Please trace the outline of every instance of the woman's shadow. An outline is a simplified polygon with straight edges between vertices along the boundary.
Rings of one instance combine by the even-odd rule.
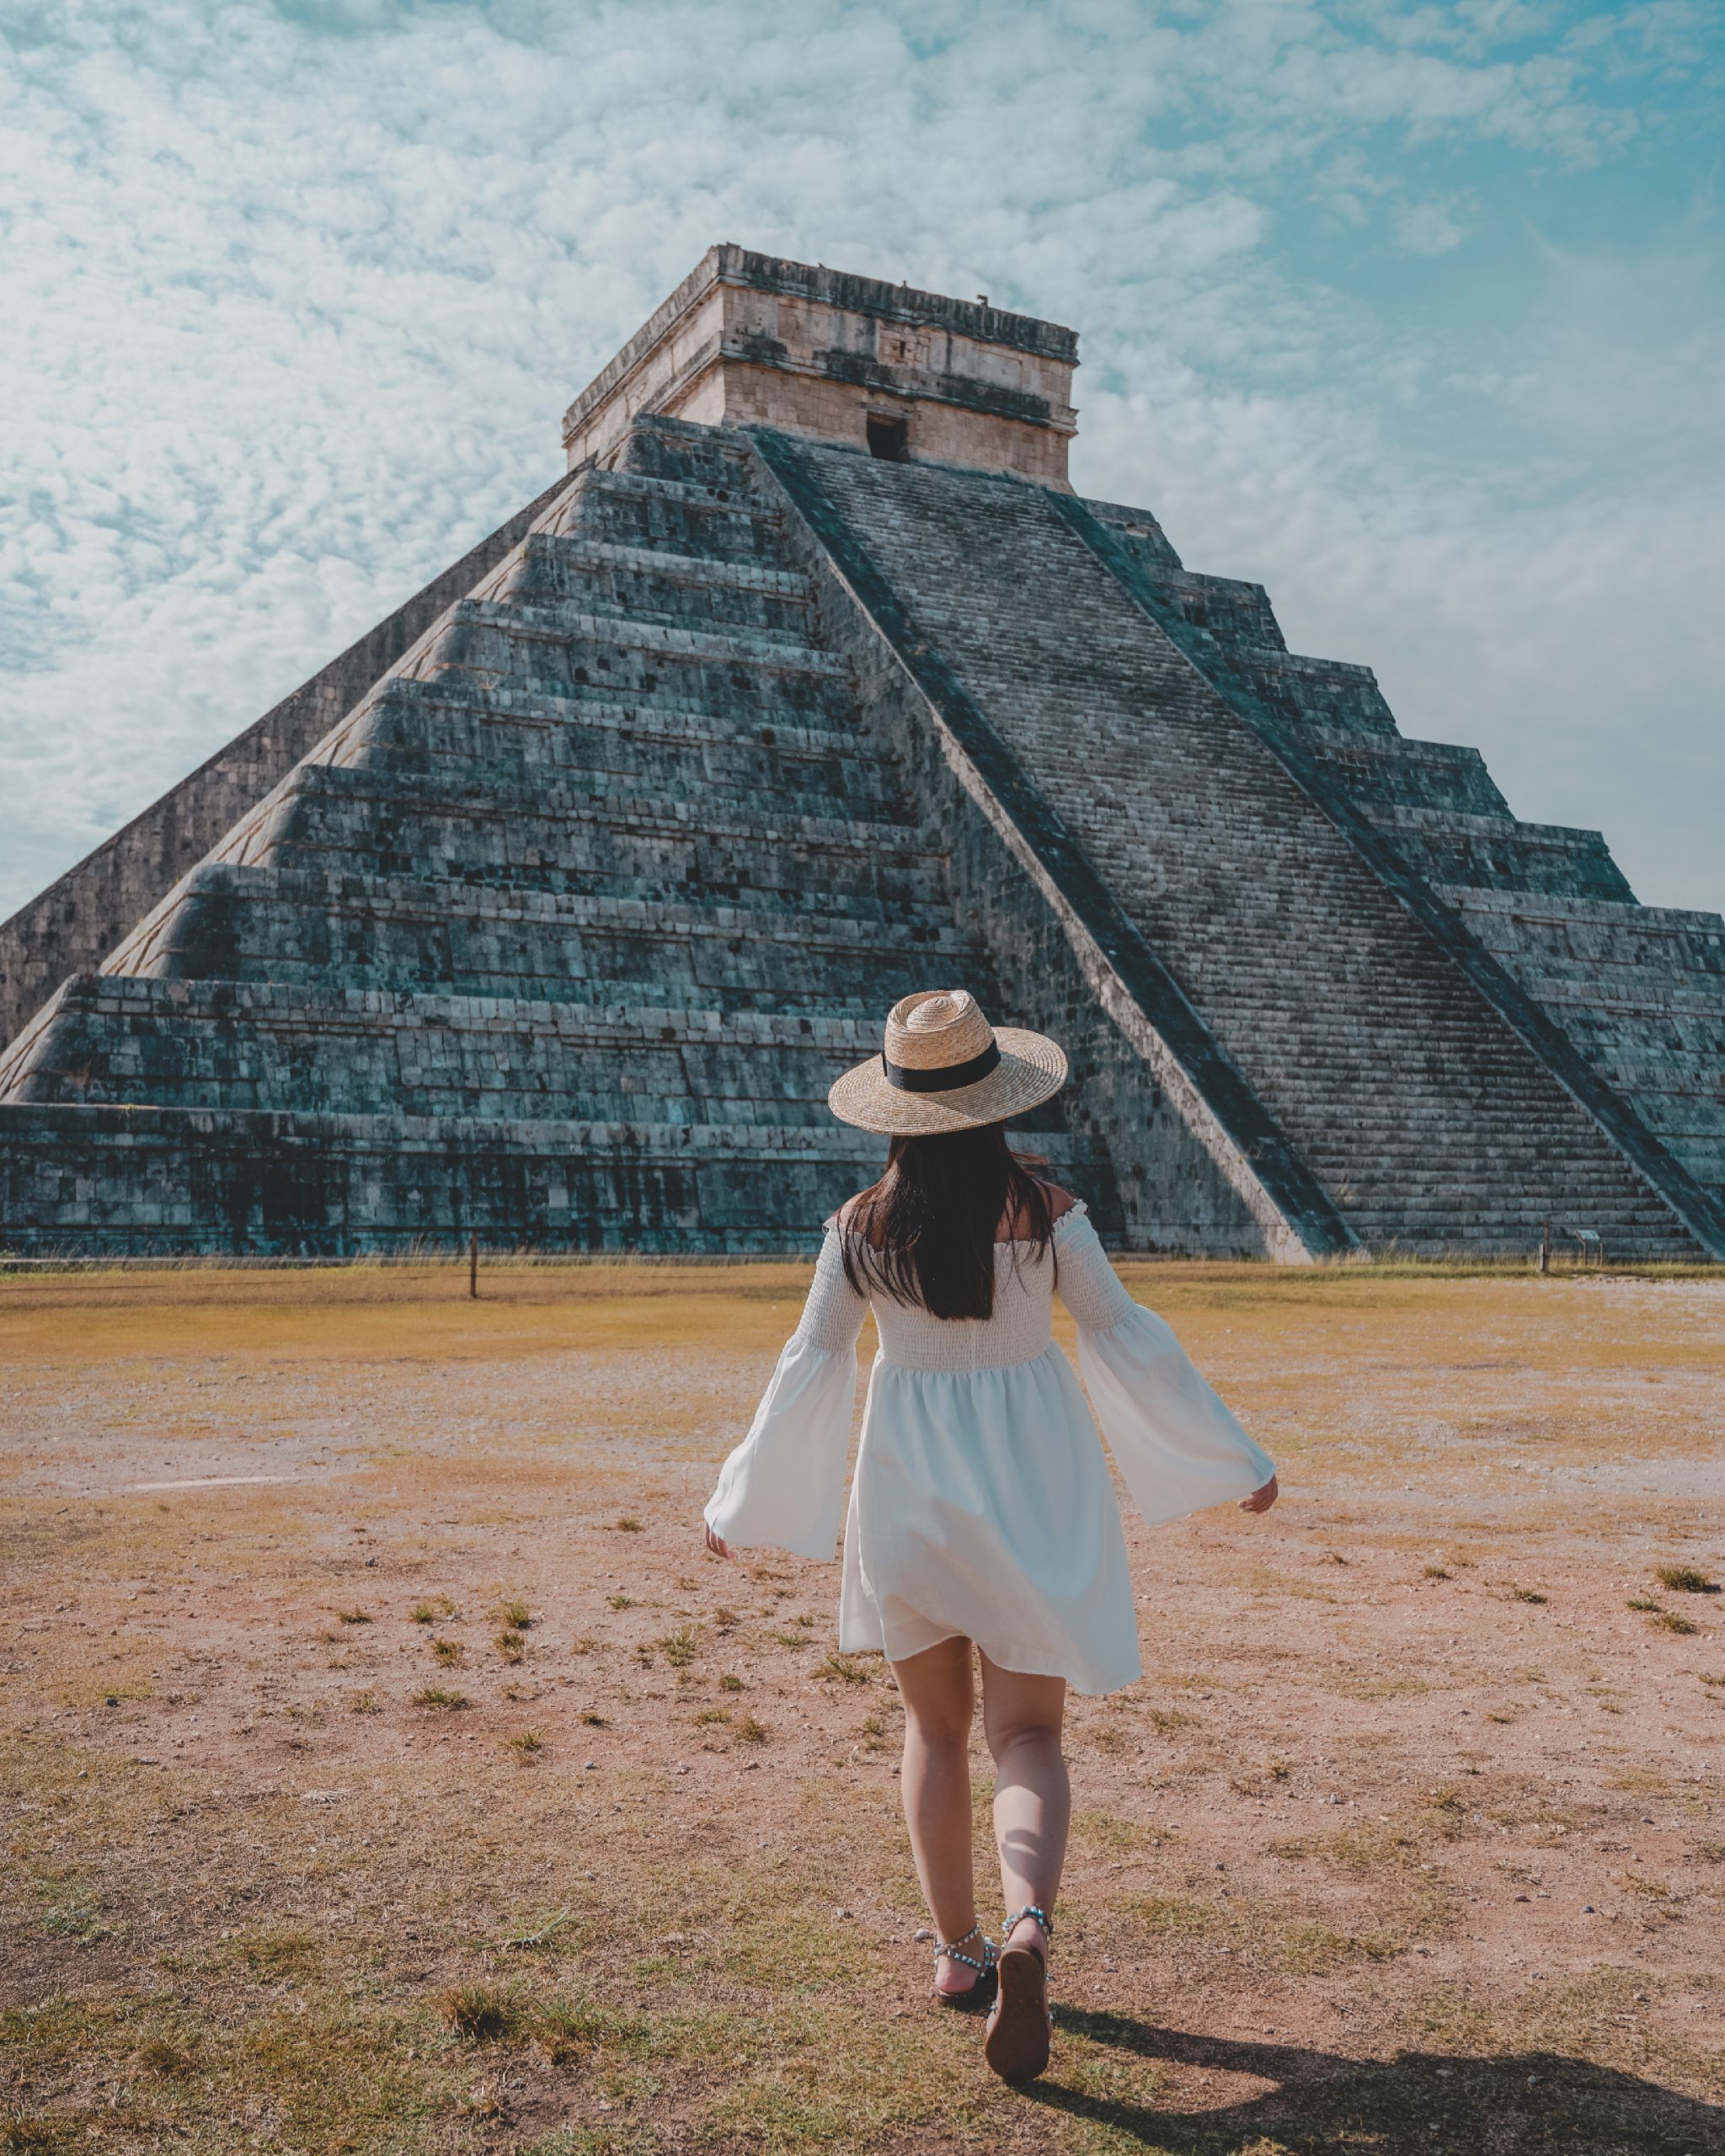
[[[1033,2101],[1098,2123],[1168,2156],[1725,2156],[1725,2110],[1614,2068],[1543,2052],[1487,2058],[1410,2051],[1389,2060],[1364,2061],[1295,2047],[1221,2039],[1159,2028],[1121,2015],[1056,2006],[1056,2028],[1118,2052],[1223,2074],[1249,2075],[1274,2086],[1211,2110],[1168,2109],[1062,2084],[1058,2067],[1024,2092]]]

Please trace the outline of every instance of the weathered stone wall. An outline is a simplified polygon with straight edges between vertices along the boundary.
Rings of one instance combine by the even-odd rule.
[[[517,544],[539,514],[569,482],[563,477],[513,516],[302,686],[0,926],[0,1045],[10,1040],[67,975],[96,967],[172,886],[326,734],[450,605]]]

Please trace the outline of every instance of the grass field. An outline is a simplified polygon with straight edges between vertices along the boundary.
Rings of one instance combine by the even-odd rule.
[[[454,1268],[0,1276],[0,1794],[7,1815],[0,1940],[0,2149],[637,2156],[686,2150],[1177,2152],[1178,2156],[1652,2156],[1725,2151],[1725,1281],[1178,1266],[1128,1269],[1279,1462],[1285,1500],[1263,1521],[1226,1509],[1152,1534],[1129,1521],[1147,1674],[1071,1717],[1077,1823],[1055,1954],[1056,2055],[1044,2082],[1013,2095],[980,2068],[976,2024],[933,2012],[894,1776],[901,1717],[882,1663],[833,1652],[836,1570],[762,1552],[727,1567],[700,1549],[698,1508],[797,1314],[805,1267],[487,1269],[477,1304]]]

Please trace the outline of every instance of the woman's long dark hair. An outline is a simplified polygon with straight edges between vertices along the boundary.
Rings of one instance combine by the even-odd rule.
[[[917,1305],[942,1319],[987,1319],[994,1310],[996,1232],[1002,1222],[1023,1224],[1039,1259],[1051,1242],[1052,1214],[1047,1191],[1007,1143],[1005,1125],[997,1123],[945,1134],[893,1137],[885,1174],[846,1208],[841,1246],[846,1278],[859,1293],[873,1289],[898,1302]]]

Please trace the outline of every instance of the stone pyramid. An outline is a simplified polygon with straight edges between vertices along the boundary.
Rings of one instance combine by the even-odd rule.
[[[1622,1257],[1725,1257],[1725,921],[1639,907],[1598,835],[1518,822],[1472,750],[1404,740],[1366,669],[1289,654],[1261,588],[1187,572],[1150,512],[1075,497],[1065,478],[1076,339],[1055,324],[727,248],[715,248],[569,412],[566,478],[0,931],[11,1045],[0,1058],[0,1247],[344,1252],[480,1235],[493,1246],[720,1252],[807,1247],[835,1202],[878,1171],[882,1146],[825,1114],[830,1078],[878,1047],[884,1008],[911,985],[967,984],[993,1013],[1052,1030],[1072,1052],[1076,1083],[1024,1132],[1123,1247],[1309,1258],[1364,1250],[1525,1254],[1548,1219]]]

